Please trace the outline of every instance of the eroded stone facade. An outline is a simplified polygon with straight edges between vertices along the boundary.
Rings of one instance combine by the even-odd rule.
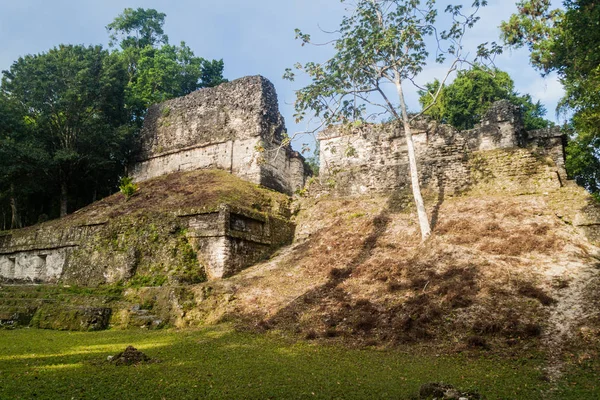
[[[460,132],[449,126],[426,121],[418,122],[414,127],[413,136],[421,183],[425,186],[451,193],[459,192],[468,188],[477,180],[503,176],[560,186],[562,180],[567,179],[564,164],[564,136],[557,127],[536,131],[525,132],[518,108],[505,100],[494,104],[477,127],[468,131]],[[397,124],[365,124],[354,128],[332,127],[322,133],[319,138],[321,151],[320,156],[322,179],[329,180],[341,194],[358,194],[373,191],[399,190],[410,187],[410,180],[406,140],[403,128]],[[543,166],[539,158],[550,158],[554,165]],[[503,149],[520,149],[524,151],[501,153]],[[477,156],[485,153],[486,157]]]
[[[268,217],[250,210],[234,209],[224,204],[218,213],[200,214],[188,216],[189,222],[188,236],[202,258],[201,262],[205,267],[209,279],[217,279],[231,276],[260,261],[281,246],[292,242],[294,233],[293,226],[285,220],[275,217]]]
[[[209,168],[226,170],[246,180],[289,194],[303,187],[305,178],[304,159],[284,141],[285,126],[283,118],[279,112],[276,92],[271,82],[259,75],[240,79],[213,88],[205,89],[150,107],[142,128],[138,159],[132,168],[132,175],[137,182],[173,172]]]
[[[118,229],[106,222],[101,224],[60,229],[32,229],[22,232],[9,233],[0,237],[0,280],[19,283],[58,283],[94,286],[131,279],[136,273],[149,271],[139,271],[140,257],[139,245],[144,245],[126,237],[131,227],[120,225]],[[173,220],[166,232],[157,232],[155,238],[149,238],[150,244],[158,243],[156,254],[165,254],[168,258],[178,240],[184,240],[189,243],[197,258],[196,268],[204,271],[210,280],[231,276],[267,257],[283,245],[291,243],[294,235],[294,225],[285,219],[244,209],[234,209],[224,203],[217,211],[176,213],[168,217]],[[178,266],[168,266],[157,272],[165,276],[171,275]],[[175,260],[157,259],[154,265],[177,264]],[[123,240],[128,242],[125,246],[113,245]],[[178,237],[185,231],[184,238]],[[157,224],[153,220],[148,224]]]
[[[285,139],[284,120],[279,112],[276,92],[271,82],[259,75],[240,79],[153,106],[148,111],[140,136],[137,159],[130,171],[137,182],[176,172],[201,169],[221,169],[248,181],[288,194],[304,187],[306,173],[302,156],[293,151]],[[120,225],[114,221],[102,221],[88,226],[75,226],[58,229],[34,227],[0,235],[0,279],[16,282],[74,283],[93,286],[130,279],[139,273],[140,251],[127,241],[137,242],[130,236],[134,228],[126,222]],[[290,222],[246,211],[230,212],[226,204],[217,212],[179,216],[175,210],[160,222],[175,219],[173,231],[189,230],[189,240],[198,256],[198,269],[204,268],[211,279],[229,276],[256,262],[293,237],[293,229]],[[187,242],[165,230],[160,232],[165,249],[156,249],[157,265],[177,263],[166,260],[171,252],[186,252]],[[168,275],[172,272],[167,265],[149,273]]]

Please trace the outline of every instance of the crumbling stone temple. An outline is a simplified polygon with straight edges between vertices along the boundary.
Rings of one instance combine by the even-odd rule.
[[[306,175],[303,158],[284,141],[285,124],[278,108],[277,96],[273,84],[260,75],[242,78],[213,88],[205,89],[150,107],[141,132],[137,160],[129,169],[136,183],[174,173],[204,169],[224,170],[247,181],[290,195],[304,186]],[[16,231],[0,233],[0,279],[19,282],[69,282],[87,285],[108,283],[130,278],[135,274],[139,256],[134,249],[119,251],[100,249],[98,244],[115,236],[123,242],[127,227],[110,227],[116,223],[107,218],[97,220],[91,214],[83,223],[55,225],[51,223]],[[172,229],[186,232],[186,241],[198,254],[198,261],[211,279],[227,277],[255,263],[293,238],[293,225],[279,215],[253,210],[233,208],[226,203],[207,209],[170,210],[163,220],[175,217],[177,227]]]
[[[173,172],[207,168],[222,169],[247,180],[290,195],[304,186],[305,174],[303,158],[288,145],[282,145],[285,128],[284,121],[278,109],[277,96],[273,84],[261,76],[244,78],[212,88],[200,90],[183,97],[170,100],[150,107],[142,128],[138,159],[131,170],[135,181],[142,181]]]
[[[448,194],[459,192],[484,179],[494,177],[496,182],[502,177],[508,191],[525,188],[526,184],[559,188],[567,180],[564,151],[566,138],[558,127],[525,132],[519,108],[506,101],[499,101],[490,108],[479,125],[473,129],[461,132],[447,125],[440,124],[424,119],[416,123],[413,133],[421,185],[437,190],[442,189]],[[358,194],[373,191],[392,191],[410,187],[410,179],[405,134],[400,124],[364,124],[356,128],[331,127],[320,134],[320,159],[322,180],[335,182],[336,191],[344,194]],[[540,158],[549,160],[542,168]]]
[[[190,268],[202,269],[209,280],[231,276],[267,257],[294,238],[294,225],[290,220],[289,204],[276,199],[267,208],[232,207],[226,199],[210,206],[203,204],[178,210],[162,209],[159,215],[145,215],[143,222],[93,211],[106,205],[124,207],[126,200],[117,194],[111,201],[98,203],[78,212],[82,217],[74,222],[51,221],[36,227],[0,233],[0,279],[17,282],[73,283],[93,286],[130,279],[139,273],[164,274],[170,279],[176,276],[170,254],[182,254],[191,249],[198,258]],[[152,106],[149,110],[141,132],[136,162],[129,169],[135,181],[143,183],[205,169],[225,171],[246,181],[289,195],[304,187],[307,174],[302,156],[292,150],[284,139],[285,125],[278,109],[277,97],[273,84],[259,75],[241,79]],[[416,148],[420,180],[424,186],[446,194],[458,193],[489,179],[508,193],[559,189],[566,181],[564,148],[566,137],[556,128],[525,132],[518,108],[505,100],[494,104],[477,127],[463,132],[425,119],[416,123],[413,135]],[[322,180],[331,182],[335,193],[346,195],[400,190],[411,187],[405,137],[401,127],[394,124],[364,124],[357,127],[330,127],[320,134],[320,157]],[[140,229],[151,226],[153,231],[140,234]],[[584,222],[597,226],[596,220]],[[156,247],[152,252],[144,247]]]

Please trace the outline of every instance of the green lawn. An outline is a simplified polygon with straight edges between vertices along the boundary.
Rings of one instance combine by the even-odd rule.
[[[110,331],[91,333],[62,332],[28,329],[0,332],[0,399],[296,399],[300,398],[349,399],[407,399],[417,394],[421,384],[433,381],[445,381],[463,389],[476,389],[488,399],[541,399],[549,384],[540,379],[540,360],[532,359],[507,360],[490,357],[462,356],[422,356],[396,350],[352,350],[339,346],[326,346],[303,342],[297,343],[270,335],[262,336],[236,332],[224,326],[196,331]],[[564,385],[564,391],[553,395],[556,399],[600,398],[596,375],[582,372]],[[161,362],[129,367],[118,367],[106,362],[106,358],[123,350],[128,345],[133,345]]]

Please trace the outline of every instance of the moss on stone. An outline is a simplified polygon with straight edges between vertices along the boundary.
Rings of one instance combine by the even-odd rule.
[[[107,328],[112,310],[108,308],[74,307],[70,306],[51,304],[53,305],[42,305],[36,312],[31,321],[31,326],[36,328],[45,329],[61,330],[80,331],[90,331],[103,330]]]

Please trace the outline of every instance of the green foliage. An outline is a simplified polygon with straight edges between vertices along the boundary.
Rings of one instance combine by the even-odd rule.
[[[600,53],[597,46],[600,41],[600,29],[597,29],[600,18],[600,4],[594,1],[584,0],[564,0],[564,10],[552,9],[550,0],[529,0],[517,2],[518,12],[501,25],[503,37],[506,43],[515,47],[527,47],[531,53],[530,62],[544,74],[556,71],[565,89],[566,93],[559,105],[559,111],[572,114],[569,124],[573,131],[567,153],[567,165],[569,172],[581,184],[591,191],[599,191],[598,171],[600,147],[600,64]]]
[[[582,129],[578,135],[573,135],[573,137],[569,142],[566,151],[566,167],[570,174],[575,177],[577,183],[583,186],[591,192],[596,195],[600,194],[600,158],[598,154],[598,149],[600,149],[600,136],[594,133],[594,129]]]
[[[133,183],[133,178],[125,176],[127,177],[121,177],[119,188],[120,191],[125,197],[128,200],[137,192],[139,188],[137,184]]]
[[[221,60],[203,60],[201,73],[200,80],[200,88],[214,87],[224,83],[228,82],[228,80],[223,78],[224,66],[224,62],[221,58]]]
[[[554,43],[554,39],[557,33],[557,25],[564,15],[560,9],[550,10],[551,0],[522,0],[517,3],[518,13],[512,15],[508,21],[501,24],[502,37],[505,43],[511,46],[518,47],[527,46],[531,53],[531,61],[533,65],[543,70],[547,73],[553,68],[554,60],[553,51]]]
[[[193,51],[183,42],[178,46],[166,44],[159,48],[148,46],[139,51],[139,57],[136,61],[136,72],[128,86],[128,103],[134,107],[140,107],[142,112],[150,105],[188,94],[200,88],[214,86],[226,81],[222,78],[223,66],[223,61],[210,61],[195,56]]]
[[[132,47],[142,49],[148,46],[152,47],[160,43],[167,43],[168,39],[163,30],[164,21],[166,14],[157,11],[153,9],[148,9],[138,8],[135,10],[131,8],[126,8],[112,23],[108,24],[106,28],[110,34],[110,45],[114,46],[118,43],[123,49]]]
[[[76,187],[83,188],[77,181],[93,182],[86,187],[88,192],[108,191],[115,183],[114,174],[120,167],[123,138],[119,127],[126,122],[126,114],[123,109],[126,75],[119,58],[98,46],[83,46],[61,45],[45,53],[25,56],[16,61],[3,75],[1,91],[8,102],[22,104],[22,120],[26,121],[27,135],[19,140],[21,145],[28,143],[48,154],[46,168],[51,181],[45,183],[48,188],[50,182],[61,188],[60,196],[61,204],[66,209],[70,190]],[[37,171],[38,179],[42,180],[45,172]]]
[[[180,284],[196,284],[204,282],[207,280],[206,272],[204,267],[199,265],[198,260],[198,255],[185,236],[183,231],[176,247],[173,250],[172,258],[176,261],[176,266],[173,271],[172,280]]]
[[[41,143],[36,141],[32,127],[25,119],[26,111],[20,102],[14,101],[0,92],[0,212],[11,217],[7,224],[0,226],[0,230],[6,229],[17,228],[31,220],[35,220],[37,216],[27,212],[33,198],[39,198],[43,192],[43,182],[37,179],[35,175],[43,173],[48,162],[48,153]]]
[[[349,13],[343,17],[334,39],[329,42],[334,48],[335,54],[324,63],[296,64],[296,69],[305,72],[311,78],[311,83],[296,92],[295,115],[297,121],[304,119],[309,110],[320,120],[322,126],[380,117],[386,115],[397,121],[402,121],[407,140],[411,174],[418,175],[411,133],[411,123],[417,116],[409,117],[405,100],[405,89],[423,70],[429,60],[429,51],[435,51],[437,63],[451,62],[440,86],[465,60],[463,41],[465,34],[480,19],[476,15],[480,7],[486,5],[487,1],[474,0],[470,9],[464,11],[463,6],[446,5],[445,10],[449,17],[438,23],[438,12],[435,0],[427,0],[424,5],[418,0],[359,0],[348,6]],[[417,209],[419,224],[423,241],[431,234],[431,228],[418,183],[418,176],[413,176],[411,185]],[[484,44],[478,46],[474,61],[489,58],[502,51],[494,42],[490,49]],[[296,29],[296,37],[304,44],[311,43],[311,36]],[[292,69],[287,69],[283,78],[294,81],[295,75]],[[394,87],[399,104],[393,101],[387,87]],[[443,22],[448,24],[444,30]]]
[[[36,223],[40,214],[55,217],[86,205],[115,191],[124,169],[133,156],[136,138],[148,107],[154,103],[187,94],[200,88],[214,86],[223,82],[223,60],[210,61],[194,55],[191,49],[182,42],[179,46],[170,45],[163,29],[165,14],[152,9],[128,8],[107,26],[112,46],[120,45],[120,49],[111,53],[99,46],[61,45],[43,53],[21,57],[3,74],[0,90],[0,213],[13,216],[0,229]]]
[[[354,12],[343,17],[339,30],[339,37],[331,42],[336,54],[324,63],[310,62],[304,65],[297,64],[295,68],[308,74],[313,82],[297,92],[296,115],[297,120],[304,118],[309,109],[327,124],[367,119],[367,106],[380,106],[395,119],[401,119],[397,106],[392,102],[382,85],[389,82],[399,89],[404,82],[412,81],[424,68],[429,57],[428,40],[437,40],[436,61],[442,63],[448,58],[455,61],[464,59],[461,42],[466,30],[474,25],[479,19],[476,14],[479,7],[486,5],[486,1],[474,1],[470,11],[465,11],[462,6],[448,6],[444,9],[452,21],[445,30],[436,24],[439,12],[433,0],[428,1],[422,5],[417,0],[392,0],[380,1],[360,0],[353,6]],[[484,59],[501,51],[494,43],[489,50],[483,45],[478,47],[476,58]],[[296,38],[306,44],[311,43],[311,36],[296,29]],[[288,68],[283,78],[294,80],[296,74]],[[400,92],[401,101],[404,95]],[[453,63],[452,70],[457,67]]]
[[[116,53],[127,67],[128,75],[128,83],[126,93],[126,106],[135,122],[141,124],[146,110],[150,105],[188,94],[200,88],[216,86],[227,81],[223,77],[224,64],[222,60],[208,60],[195,56],[192,50],[182,41],[179,46],[170,45],[163,29],[165,14],[152,9],[139,8],[135,10],[128,8],[106,27],[111,37],[111,46],[120,45],[121,51]]]
[[[273,335],[257,335],[236,331],[223,326],[188,331],[174,330],[152,331],[137,329],[85,333],[27,329],[0,332],[0,346],[3,350],[1,398],[129,398],[162,398],[167,391],[170,398],[191,399],[271,398],[282,399],[308,398],[325,399],[337,398],[352,399],[383,398],[408,399],[418,396],[420,386],[425,383],[443,381],[465,390],[475,388],[487,399],[540,399],[540,393],[549,393],[548,399],[590,399],[598,397],[598,362],[594,357],[582,367],[575,363],[565,365],[567,375],[557,382],[558,392],[549,391],[552,385],[542,378],[543,355],[534,353],[510,356],[478,352],[470,353],[438,354],[423,348],[413,351],[409,347],[399,350],[355,349],[338,346],[320,346],[303,342],[295,342]],[[117,367],[106,361],[107,357],[122,352],[130,343],[150,357],[161,361],[130,367]]]
[[[459,71],[455,80],[449,85],[442,89],[436,103],[432,104],[434,97],[441,85],[438,79],[426,85],[426,89],[419,92],[420,96],[419,100],[426,114],[440,122],[447,123],[461,130],[471,129],[480,122],[485,113],[495,101],[506,99],[511,101],[514,105],[519,105],[522,111],[526,129],[530,130],[544,128],[550,126],[551,122],[544,119],[546,111],[540,102],[533,103],[530,95],[519,95],[514,88],[514,83],[507,72],[476,65],[469,70]]]

